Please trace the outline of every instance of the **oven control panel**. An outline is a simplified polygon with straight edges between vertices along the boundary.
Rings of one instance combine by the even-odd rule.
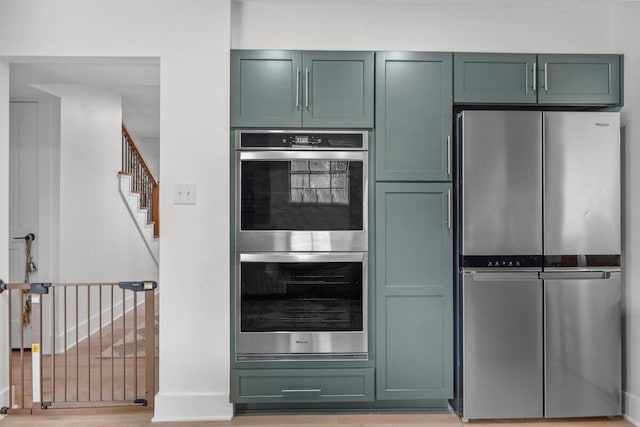
[[[368,131],[309,131],[293,130],[289,131],[279,130],[236,130],[236,149],[241,150],[287,150],[291,149],[314,150],[353,150],[366,151],[368,148]]]

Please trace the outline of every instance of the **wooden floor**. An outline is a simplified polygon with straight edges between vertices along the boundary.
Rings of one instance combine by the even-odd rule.
[[[129,414],[79,415],[70,415],[62,416],[54,414],[26,416],[10,415],[0,421],[0,427],[25,427],[29,426],[64,427],[108,427],[117,426],[136,427],[169,426],[192,427],[240,426],[263,427],[289,426],[312,427],[412,427],[423,426],[430,427],[465,426],[481,426],[494,425],[502,427],[512,426],[539,427],[610,427],[631,426],[633,425],[620,417],[610,420],[605,418],[591,419],[512,421],[474,421],[464,424],[455,415],[448,413],[428,414],[351,414],[299,415],[246,415],[236,416],[233,420],[217,422],[151,423],[152,413],[139,412]]]

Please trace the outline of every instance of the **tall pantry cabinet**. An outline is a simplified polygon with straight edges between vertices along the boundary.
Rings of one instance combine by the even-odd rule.
[[[449,399],[453,392],[453,340],[452,219],[451,168],[452,132],[452,53],[378,52],[376,56],[376,177],[375,218],[376,302],[376,399],[381,400]]]

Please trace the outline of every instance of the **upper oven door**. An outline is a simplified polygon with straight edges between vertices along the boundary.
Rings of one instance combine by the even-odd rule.
[[[236,153],[236,251],[367,251],[367,225],[368,209],[367,184],[368,168],[366,151],[314,151],[289,150],[285,151],[240,151]]]

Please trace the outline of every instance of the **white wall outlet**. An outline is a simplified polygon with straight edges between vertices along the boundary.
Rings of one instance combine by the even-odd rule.
[[[174,193],[174,204],[196,204],[196,184],[189,184],[183,183],[181,184],[175,184]]]

